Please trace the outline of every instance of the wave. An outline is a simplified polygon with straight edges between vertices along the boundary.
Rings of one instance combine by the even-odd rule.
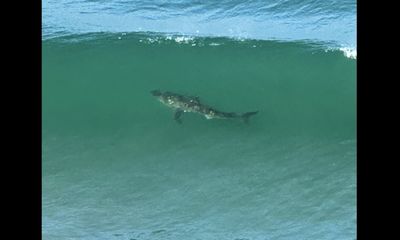
[[[75,121],[93,123],[90,115],[87,120],[81,119],[79,114],[70,117],[71,108],[76,107],[76,112],[84,113],[96,109],[106,112],[113,112],[111,116],[134,119],[141,123],[159,125],[157,113],[148,110],[154,107],[149,91],[157,89],[198,96],[207,99],[206,103],[224,111],[246,112],[258,110],[263,113],[257,119],[268,122],[269,137],[274,132],[279,135],[281,131],[290,132],[290,128],[308,132],[334,130],[335,134],[352,132],[354,127],[355,60],[345,57],[341,49],[327,48],[325,43],[306,41],[274,41],[247,39],[196,37],[185,35],[148,33],[94,34],[73,35],[43,41],[44,76],[43,80],[45,87],[44,108],[61,113],[49,116],[52,118],[58,115],[63,119],[71,119],[71,125]],[[105,129],[110,129],[133,126],[131,120],[108,127],[108,113],[99,120]],[[195,116],[189,115],[189,122],[202,120]],[[69,92],[75,92],[72,100]],[[164,121],[171,116],[166,113]],[[156,122],[148,123],[153,117]],[[229,96],[236,96],[232,100]]]
[[[174,33],[199,37],[221,37],[292,41],[307,40],[326,42],[334,42],[337,46],[355,49],[356,24],[356,4],[354,0],[341,0],[317,1],[313,0],[301,1],[297,0],[293,1],[282,0],[274,1],[270,0],[242,1],[206,1],[202,2],[191,0],[177,0],[168,2],[160,1],[116,0],[110,1],[90,0],[43,0],[43,39],[75,34],[106,32],[119,33],[128,32],[141,32]]]
[[[345,57],[352,59],[357,59],[357,51],[355,47],[346,47],[333,42],[326,42],[311,40],[299,40],[295,41],[285,40],[263,40],[239,37],[204,37],[189,35],[184,35],[176,33],[141,32],[124,32],[120,33],[104,32],[80,34],[69,34],[63,31],[63,34],[59,36],[54,36],[51,38],[44,39],[43,42],[75,43],[82,42],[86,42],[90,41],[92,45],[97,42],[110,41],[119,41],[124,40],[138,42],[144,44],[167,44],[174,43],[182,45],[189,45],[193,47],[203,47],[205,46],[216,47],[225,45],[229,43],[239,43],[253,48],[260,47],[274,43],[284,43],[293,44],[316,51],[332,52],[341,51]]]
[[[103,20],[93,28],[82,26],[79,16],[98,16],[101,6],[107,12],[119,11],[131,14],[132,9],[122,7],[135,1],[70,1],[68,8],[82,6],[78,19],[70,17],[70,13],[55,18],[67,18],[68,23],[59,22],[57,31],[51,25],[43,30],[54,34],[42,41],[42,100],[43,210],[43,236],[55,239],[77,237],[88,239],[235,239],[285,238],[296,239],[355,239],[356,75],[356,61],[345,56],[356,56],[356,51],[332,40],[270,38],[261,40],[255,36],[210,36],[201,32],[190,34],[166,29],[133,31],[101,27]],[[157,101],[149,92],[155,89],[199,97],[203,103],[227,112],[260,111],[248,124],[238,121],[210,120],[195,114],[185,113],[182,125],[173,121],[173,112]],[[232,9],[227,16],[243,10],[244,5],[222,0],[214,4],[225,4],[224,9]],[[180,9],[185,1],[169,1],[163,14],[170,14],[171,3]],[[293,1],[278,2],[293,10],[302,5],[289,6]],[[296,17],[307,8],[290,13]],[[121,7],[112,10],[112,4],[120,3]],[[304,1],[314,5],[325,1]],[[237,219],[243,219],[245,224],[238,225]],[[75,21],[77,28],[68,28]]]

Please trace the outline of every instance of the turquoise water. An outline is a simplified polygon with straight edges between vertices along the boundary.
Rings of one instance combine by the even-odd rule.
[[[172,20],[174,9],[190,9],[179,13],[181,17],[218,15],[209,9],[232,9],[217,21],[224,21],[234,12],[251,13],[260,2],[251,2],[247,11],[244,5],[221,1],[214,5],[185,1],[154,4],[147,8],[132,1],[63,1],[59,3],[44,1],[42,55],[42,148],[43,160],[42,231],[44,239],[291,239],[356,239],[356,61],[336,47],[345,42],[344,38],[307,40],[293,33],[292,40],[257,37],[225,36],[215,28],[208,29],[220,34],[193,34],[183,31],[160,31],[148,28],[141,31],[108,31],[114,23],[90,25],[85,16],[113,15],[145,19],[157,26],[157,19],[151,18],[159,8],[165,14],[158,17]],[[259,111],[248,124],[233,120],[208,120],[200,115],[187,113],[180,125],[173,120],[173,111],[160,104],[149,92],[154,89],[198,96],[206,104],[227,112]],[[315,1],[295,2],[282,1],[275,5],[287,10],[287,18],[280,14],[282,20],[316,14],[317,10],[351,18],[352,3],[334,9],[335,1],[324,3]],[[258,22],[269,22],[259,9]],[[194,30],[201,25],[198,19],[191,23]],[[53,14],[61,11],[60,5],[65,7],[64,15]],[[69,20],[61,21],[62,16],[70,16]],[[293,8],[301,9],[294,15]]]

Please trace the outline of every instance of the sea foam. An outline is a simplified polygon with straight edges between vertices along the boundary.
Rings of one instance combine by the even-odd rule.
[[[339,48],[340,52],[341,50],[347,58],[356,59],[357,57],[357,50],[356,48],[343,47]]]

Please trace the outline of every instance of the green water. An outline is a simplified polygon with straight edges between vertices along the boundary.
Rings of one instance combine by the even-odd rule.
[[[129,34],[120,39],[115,34],[93,35],[80,41],[61,39],[45,40],[43,45],[43,235],[45,239],[355,239],[355,160],[356,60],[346,58],[341,51],[325,51],[308,43],[198,38],[181,42],[150,35]],[[195,114],[185,114],[182,125],[173,121],[173,112],[158,102],[149,92],[155,89],[166,90],[184,94],[199,96],[202,101],[218,109],[229,112],[259,111],[247,125],[240,121],[210,120]]]

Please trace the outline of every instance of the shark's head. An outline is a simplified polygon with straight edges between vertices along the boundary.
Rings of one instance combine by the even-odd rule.
[[[164,92],[164,93],[159,90],[154,90],[150,91],[151,94],[157,98],[157,100],[163,103],[168,105],[169,101],[168,103],[168,96],[167,92]]]
[[[158,90],[154,90],[149,92],[158,99],[157,100],[166,105],[173,108],[181,108],[183,103],[184,104],[186,103],[181,99],[182,97],[176,94],[166,91],[167,92],[162,92]]]

